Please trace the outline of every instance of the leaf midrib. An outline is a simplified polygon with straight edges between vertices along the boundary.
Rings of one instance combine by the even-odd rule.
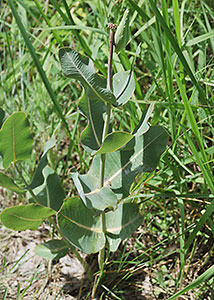
[[[7,211],[7,215],[12,216],[25,221],[41,222],[43,219],[44,218],[36,219],[30,218],[32,219],[24,217],[11,213],[8,213]]]
[[[116,177],[130,164],[148,147],[156,140],[162,135],[164,134],[163,132],[157,136],[153,139],[144,147],[129,160],[123,167],[118,170],[115,174],[110,177],[111,178],[106,179],[104,186],[109,185],[109,182],[113,182],[111,181]]]
[[[96,91],[96,88],[95,90],[92,84],[91,86],[91,84],[87,78],[81,71],[75,63],[75,60],[70,57],[71,55],[68,54],[71,52],[67,52],[67,51],[65,52],[69,60],[74,67],[79,73],[83,79],[90,88],[98,97],[100,99],[105,102],[107,101]],[[91,74],[93,74],[93,75],[97,73],[95,72]],[[76,55],[74,52],[73,55]]]
[[[60,211],[61,216],[62,216],[68,220],[72,223],[86,230],[97,233],[103,233],[102,228],[95,228],[89,227],[79,223],[76,221],[65,215],[61,212]],[[121,226],[113,228],[106,228],[106,232],[107,232],[111,233],[116,232],[123,229],[136,221],[142,215],[138,214],[137,215],[134,219],[133,219],[127,223]]]

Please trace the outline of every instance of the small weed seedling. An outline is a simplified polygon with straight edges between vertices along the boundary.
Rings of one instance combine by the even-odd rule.
[[[73,169],[71,175],[79,196],[67,197],[62,187],[58,176],[48,163],[48,151],[53,147],[55,142],[51,140],[46,145],[40,161],[30,183],[26,182],[23,172],[21,162],[31,157],[33,142],[28,121],[24,112],[15,112],[4,121],[4,112],[1,110],[0,150],[3,167],[6,171],[11,164],[16,170],[23,183],[22,188],[17,184],[16,180],[1,172],[0,177],[0,185],[16,193],[29,193],[29,204],[5,208],[0,215],[1,222],[7,227],[16,230],[37,229],[43,220],[48,219],[53,225],[58,234],[59,238],[40,245],[36,249],[36,253],[49,259],[63,257],[70,248],[88,270],[86,265],[76,249],[88,254],[99,253],[99,259],[100,275],[103,273],[107,255],[111,251],[116,251],[121,241],[127,238],[141,225],[143,217],[140,212],[137,201],[130,200],[130,189],[137,175],[143,172],[153,172],[168,141],[168,134],[162,126],[148,126],[148,120],[153,110],[153,104],[144,112],[138,126],[131,132],[127,132],[114,130],[111,117],[112,111],[115,107],[122,109],[123,105],[129,101],[135,89],[135,82],[132,69],[128,71],[122,71],[112,76],[112,61],[114,48],[118,52],[125,47],[129,39],[129,32],[128,11],[126,11],[118,27],[113,24],[109,24],[109,53],[107,79],[96,73],[92,60],[69,48],[60,48],[59,57],[64,75],[80,81],[84,89],[84,94],[79,103],[80,112],[88,119],[88,124],[82,133],[81,138],[82,146],[91,154],[92,162],[87,174],[81,175]],[[88,271],[89,278],[92,279],[92,274]]]

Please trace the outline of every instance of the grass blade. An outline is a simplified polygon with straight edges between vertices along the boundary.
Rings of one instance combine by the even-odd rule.
[[[214,276],[214,266],[211,267],[201,275],[194,281],[183,289],[166,300],[173,300],[187,292],[192,289],[196,288],[198,285],[203,283],[210,279],[210,278]]]
[[[192,71],[179,46],[170,29],[167,25],[164,19],[160,13],[153,0],[150,0],[150,4],[153,9],[157,19],[158,19],[164,30],[171,44],[178,56],[184,68],[191,79],[193,83],[196,87],[201,97],[203,104],[207,104],[203,90],[199,83],[196,79]]]
[[[211,30],[211,31],[202,35],[196,37],[190,40],[186,43],[186,46],[189,47],[199,43],[208,39],[210,39],[214,37],[214,30]]]
[[[61,119],[70,135],[70,131],[68,127],[68,125],[63,115],[61,108],[54,92],[52,89],[47,77],[40,62],[33,46],[29,38],[22,22],[18,14],[15,6],[13,0],[8,0],[8,3],[11,9],[16,21],[19,28],[27,46],[30,52],[32,58],[35,64],[44,84],[48,92],[56,110],[57,110],[58,114],[60,118]]]
[[[75,25],[75,24],[71,15],[70,12],[68,13],[68,7],[66,1],[64,0],[63,1],[66,11],[68,14],[69,18],[64,14],[56,0],[51,0],[51,1],[55,8],[61,16],[67,25]],[[80,35],[77,29],[73,29],[73,32],[75,36],[76,36],[82,47],[85,51],[86,54],[91,57],[91,55],[92,53],[90,49],[83,38]]]
[[[35,64],[49,95],[53,103],[58,115],[62,122],[65,127],[67,134],[72,141],[72,138],[69,127],[65,118],[62,111],[61,107],[53,90],[45,73],[37,55],[33,46],[30,40],[23,24],[18,14],[15,6],[13,0],[8,0],[8,3],[10,7],[14,17],[16,21],[20,31],[25,41],[27,47]],[[73,143],[73,144],[80,157],[81,160],[87,168],[89,168],[88,167],[80,152],[74,142]]]

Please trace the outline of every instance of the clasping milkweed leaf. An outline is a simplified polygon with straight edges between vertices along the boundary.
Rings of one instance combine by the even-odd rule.
[[[24,112],[14,112],[4,123],[0,131],[0,153],[3,157],[3,166],[6,170],[12,162],[14,163],[18,161],[25,160],[30,158],[32,149],[33,141],[28,121]]]
[[[126,9],[123,16],[121,21],[115,33],[115,48],[116,52],[118,52],[124,48],[127,44],[129,40],[130,31],[129,26],[129,9]]]
[[[104,124],[104,114],[106,110],[105,103],[102,101],[89,99],[88,95],[84,95],[81,99],[79,105],[80,112],[88,119],[88,125],[83,131],[81,135],[81,142],[84,148],[90,153],[99,149],[101,145],[102,141],[103,128]]]
[[[44,145],[43,153],[40,160],[38,165],[33,176],[31,183],[29,186],[29,188],[33,189],[37,187],[42,185],[44,182],[43,170],[48,164],[48,160],[47,156],[48,152],[51,148],[53,148],[56,143],[54,135],[53,135],[50,140],[46,142],[45,147]]]
[[[71,198],[67,198],[58,214],[58,224],[61,231],[68,241],[72,243],[76,247],[88,254],[95,253],[101,250],[104,246],[107,238],[109,242],[110,251],[115,251],[122,240],[126,238],[136,230],[142,222],[143,218],[139,212],[139,206],[135,203],[122,203],[118,205],[118,208],[105,214],[106,218],[106,237],[103,232],[102,227],[102,222],[101,213],[98,211],[92,210],[86,207],[78,197]]]
[[[108,241],[109,245],[110,251],[116,251],[121,241],[129,237],[132,233],[136,231],[138,227],[142,224],[143,217],[139,212],[139,208],[138,204],[134,203],[120,203],[115,211],[108,212],[106,215],[106,227],[107,233],[106,237]]]
[[[63,73],[66,77],[70,77],[79,80],[83,85],[90,99],[96,99],[116,105],[116,101],[115,97],[111,91],[107,87],[107,83],[106,79],[97,74],[95,70],[94,65],[91,59],[78,53],[78,52],[68,47],[59,49],[59,56],[62,68]]]
[[[134,92],[135,88],[135,83],[132,69],[132,67],[130,71],[123,71],[116,73],[113,77],[113,89],[116,100],[118,105],[123,105],[130,99]]]
[[[83,203],[78,197],[74,197],[66,199],[57,217],[58,225],[61,231],[65,238],[77,248],[88,254],[95,253],[99,251],[104,247],[105,243],[105,236],[102,230],[102,224],[101,215],[97,215],[93,210],[87,208]]]
[[[6,208],[2,211],[0,215],[0,219],[4,226],[14,230],[28,230],[26,229],[34,230],[38,228],[44,219],[45,219],[55,214],[56,212],[50,208],[41,206],[37,204],[29,204],[27,205],[23,205]]]
[[[71,175],[78,192],[82,200],[87,207],[87,208],[91,209],[93,208],[101,211],[109,207],[114,208],[116,207],[117,202],[117,198],[115,194],[113,193],[109,187],[102,187],[101,189],[97,188],[97,179],[94,177],[88,174],[81,175],[76,172],[74,174],[74,171]]]
[[[148,119],[149,119],[154,108],[154,103],[151,103],[146,111],[142,116],[140,121],[138,125],[133,132],[134,137],[135,136],[139,136],[147,132],[149,129],[150,128],[148,124]]]
[[[119,149],[129,142],[133,137],[134,136],[129,133],[125,132],[116,131],[111,133],[110,133],[106,136],[104,141],[99,150],[92,154],[95,155],[107,153],[110,153],[115,151]]]

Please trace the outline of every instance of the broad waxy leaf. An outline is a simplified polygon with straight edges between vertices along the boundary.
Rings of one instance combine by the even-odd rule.
[[[12,178],[0,172],[0,186],[1,186],[10,190],[17,193],[24,193],[25,191],[25,190],[16,185],[16,184]]]
[[[116,195],[118,199],[120,199],[128,196],[130,187],[132,183],[137,175],[143,172],[152,172],[156,167],[159,161],[160,156],[165,149],[168,141],[168,135],[166,131],[163,127],[159,126],[153,126],[143,135],[134,137],[125,147],[116,152],[110,153],[106,156],[105,171],[105,182],[104,186],[108,186]],[[99,183],[100,155],[94,156],[94,158],[90,169],[88,174],[96,178]],[[99,186],[96,186],[96,189],[99,189]]]
[[[32,189],[34,189],[39,186],[41,186],[44,182],[44,177],[42,172],[45,167],[46,167],[48,163],[47,154],[43,155],[39,163],[33,176],[32,182],[31,183],[29,187]]]
[[[101,216],[97,210],[97,212],[87,208],[79,198],[75,197],[73,198],[68,198],[64,203],[61,210],[58,215],[58,224],[64,236],[76,247],[88,254],[100,251],[105,246],[105,236],[102,231],[102,225]],[[106,213],[106,223],[107,239],[108,239],[111,251],[115,251],[122,240],[126,238],[138,228],[142,222],[142,217],[139,213],[139,208],[137,204],[131,203],[125,203],[119,205],[117,209],[114,211]]]
[[[154,107],[154,103],[151,103],[146,111],[146,113],[142,115],[141,119],[138,125],[133,132],[134,137],[135,136],[139,136],[147,132],[149,129],[150,128],[147,122],[148,122],[148,118],[149,119]]]
[[[134,92],[135,88],[135,83],[133,74],[132,70],[128,71],[123,71],[116,73],[113,77],[113,89],[116,100],[118,105],[124,105],[130,99]]]
[[[97,152],[93,153],[93,155],[108,153],[114,152],[115,151],[119,149],[129,142],[133,137],[134,136],[126,132],[122,132],[116,131],[107,135],[101,147]]]
[[[88,175],[90,174],[81,175],[77,173],[71,173],[74,183],[82,200],[87,207],[88,209],[94,208],[101,211],[108,207],[110,207],[115,208],[117,203],[117,199],[116,195],[112,192],[110,188],[106,187],[96,190],[97,184],[97,180],[98,179],[93,176]]]
[[[115,48],[116,52],[118,52],[124,48],[127,44],[129,40],[130,33],[129,22],[129,11],[130,10],[126,9],[118,27],[115,33]]]
[[[28,159],[31,155],[32,147],[33,142],[29,126],[25,113],[21,112],[16,112],[11,115],[4,123],[0,131],[0,152],[3,157],[3,164],[4,168],[8,168],[11,162],[15,163],[15,162]]]
[[[33,191],[36,196],[39,203],[44,206],[49,207],[55,210],[56,211],[58,211],[62,205],[63,201],[65,198],[65,193],[61,185],[60,180],[57,174],[48,166],[46,166],[42,171],[42,176],[44,179],[44,183],[40,186],[34,189],[33,190]]]
[[[29,187],[31,188],[36,196],[39,203],[44,206],[49,207],[57,211],[59,210],[62,204],[65,197],[65,193],[61,185],[60,180],[57,174],[48,165],[48,161],[47,156],[48,152],[55,144],[55,139],[53,135],[52,137],[45,145],[43,154],[37,168],[35,172],[31,183]]]
[[[105,103],[101,101],[97,100],[90,100],[87,96],[83,96],[81,100],[79,106],[80,111],[88,118],[88,125],[83,131],[81,135],[81,142],[84,148],[90,153],[93,151],[97,150],[100,148],[102,141],[102,137],[104,122],[103,114],[104,114],[106,110]]]
[[[106,215],[107,238],[107,239],[109,243],[110,251],[116,251],[121,241],[128,237],[137,230],[137,229],[142,223],[143,218],[141,214],[139,212],[139,206],[135,203],[123,203],[119,204],[117,210],[109,212]]]
[[[97,74],[93,64],[92,60],[87,57],[80,54],[71,48],[66,47],[59,50],[59,56],[62,68],[63,73],[66,77],[70,77],[78,80],[82,83],[86,90],[86,92],[89,98],[92,99],[100,100],[116,105],[116,101],[115,97],[111,91],[107,87],[107,83],[106,79]]]
[[[44,258],[49,259],[53,259],[57,260],[65,256],[68,252],[68,247],[66,243],[62,240],[51,240],[49,241],[36,246],[34,251],[35,251],[36,254]]]
[[[33,178],[31,183],[29,187],[32,189],[36,188],[36,187],[40,186],[44,183],[44,179],[45,179],[42,172],[43,172],[43,170],[47,165],[48,163],[47,154],[50,149],[53,148],[56,142],[54,136],[52,136],[50,140],[45,144],[43,153],[40,161],[33,176]]]
[[[56,213],[55,211],[49,208],[45,207],[35,204],[27,204],[29,205],[24,205],[16,206],[4,209],[1,213],[0,215],[0,219],[4,226],[14,230],[28,230],[26,229],[34,230],[38,228],[44,219],[45,219]]]
[[[105,237],[101,229],[102,225],[101,216],[96,214],[93,210],[88,209],[78,197],[71,198],[67,198],[64,203],[61,210],[58,214],[58,224],[61,231],[65,238],[70,242],[76,247],[84,252],[88,254],[95,253],[99,251],[104,247],[105,243]]]

